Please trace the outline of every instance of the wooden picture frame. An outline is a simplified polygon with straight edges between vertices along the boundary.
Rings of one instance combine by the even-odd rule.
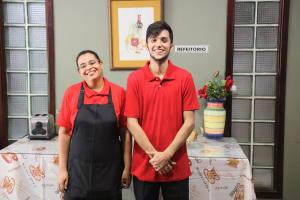
[[[155,21],[161,20],[163,15],[163,0],[110,0],[110,35],[110,44],[111,70],[119,70],[136,69],[143,66],[148,59],[149,61],[149,55],[146,46],[146,31],[148,26]]]

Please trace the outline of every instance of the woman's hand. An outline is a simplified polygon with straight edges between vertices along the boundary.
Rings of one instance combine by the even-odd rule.
[[[60,185],[58,185],[60,192],[64,193],[65,189],[67,189],[68,183],[68,171],[66,170],[59,170],[58,179],[58,184]]]
[[[59,189],[63,194],[64,192],[64,190],[67,189],[68,183],[68,177],[67,164],[68,156],[70,141],[70,137],[68,134],[69,130],[63,127],[60,127],[59,130],[58,149],[59,147],[59,165],[58,182],[59,186],[58,184]]]
[[[129,187],[131,183],[131,177],[130,170],[124,169],[122,174],[121,183],[122,188],[129,188]]]

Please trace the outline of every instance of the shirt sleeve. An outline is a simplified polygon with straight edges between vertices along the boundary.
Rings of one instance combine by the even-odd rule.
[[[71,118],[71,113],[70,104],[71,106],[70,98],[71,98],[68,91],[69,90],[65,91],[63,99],[61,105],[58,117],[57,122],[58,125],[63,127],[66,128],[70,133],[72,125],[70,120]]]
[[[183,107],[184,111],[188,111],[197,110],[199,109],[199,105],[197,97],[195,85],[191,74],[189,74],[186,78],[184,82],[183,100]]]
[[[128,117],[137,118],[139,118],[139,114],[140,114],[139,110],[140,106],[138,95],[138,82],[135,77],[131,74],[128,78],[127,83],[126,97],[125,110],[124,115]]]

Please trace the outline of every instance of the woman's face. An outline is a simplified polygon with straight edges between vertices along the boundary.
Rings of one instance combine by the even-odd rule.
[[[86,81],[90,81],[98,79],[103,77],[103,63],[95,57],[96,56],[90,53],[88,53],[81,55],[78,59],[77,66],[78,64],[78,71],[81,77]]]

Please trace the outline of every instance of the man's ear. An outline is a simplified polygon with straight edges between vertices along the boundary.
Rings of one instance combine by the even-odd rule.
[[[173,43],[172,42],[170,50],[173,50],[175,47]]]

